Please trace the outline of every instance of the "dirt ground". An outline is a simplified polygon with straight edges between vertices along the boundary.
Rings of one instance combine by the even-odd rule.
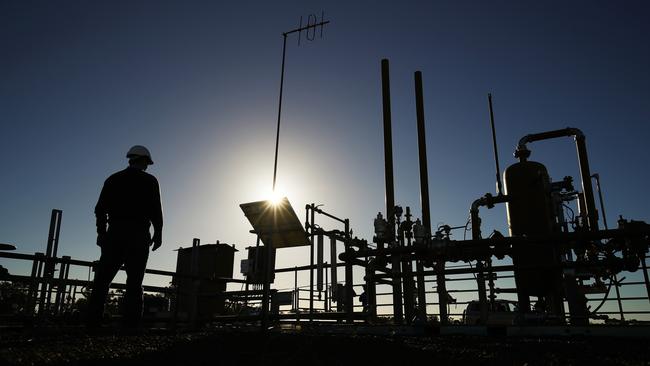
[[[347,335],[322,334],[317,331],[272,331],[264,333],[254,329],[236,329],[223,327],[197,332],[175,332],[150,330],[138,333],[108,330],[91,334],[81,329],[68,329],[3,331],[0,335],[0,365],[218,365],[387,365],[404,366],[419,363],[433,365],[650,365],[650,339],[596,338],[539,338],[448,336],[421,336],[417,337],[361,334]]]

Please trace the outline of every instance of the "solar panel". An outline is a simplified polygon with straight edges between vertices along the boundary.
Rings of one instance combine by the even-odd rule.
[[[258,234],[265,245],[270,245],[275,248],[283,248],[310,245],[307,234],[286,196],[280,202],[276,203],[266,200],[240,204],[242,210],[253,227],[254,231]]]

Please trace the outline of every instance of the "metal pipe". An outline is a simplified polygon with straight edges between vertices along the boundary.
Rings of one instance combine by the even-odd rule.
[[[314,270],[314,231],[315,209],[315,205],[313,202],[310,206],[310,253],[310,285],[309,294],[310,294],[309,301],[309,321],[313,323],[313,318],[314,310],[313,308],[314,304],[313,300]]]
[[[366,292],[368,300],[368,319],[371,323],[377,317],[376,284],[375,273],[373,261],[369,261],[365,272],[366,288]]]
[[[195,278],[192,281],[192,286],[190,299],[190,323],[194,326],[197,324],[198,318],[199,288],[200,284],[199,280]],[[194,238],[193,240],[191,254],[190,273],[194,276],[198,277],[199,271],[199,254],[200,238]]]
[[[71,257],[64,256],[59,266],[59,278],[57,284],[57,290],[55,296],[54,313],[58,315],[61,311],[63,307],[63,302],[65,299],[65,295],[66,287],[65,280],[67,263],[66,259],[68,259]]]
[[[354,320],[354,311],[353,302],[354,298],[353,281],[353,272],[352,261],[346,262],[345,271],[346,291],[345,295],[346,303],[347,322],[351,324]],[[345,219],[345,236],[346,240],[345,245],[345,252],[352,251],[350,244],[350,228],[349,219]]]
[[[31,314],[34,312],[36,304],[37,293],[39,284],[38,278],[40,270],[41,264],[41,260],[35,255],[33,260],[31,274],[30,279],[30,283],[28,295],[28,313]]]
[[[617,304],[618,304],[620,320],[625,321],[624,313],[621,299],[620,290],[620,283],[616,275],[614,275],[613,281],[614,279],[615,290],[617,298]]]
[[[403,323],[402,295],[402,288],[401,284],[402,280],[401,259],[399,253],[394,253],[396,254],[391,255],[392,261],[391,265],[392,269],[391,273],[393,290],[393,313],[395,323],[399,325]]]
[[[420,183],[420,194],[422,209],[422,223],[427,233],[427,238],[431,233],[430,206],[429,198],[428,175],[426,137],[424,112],[423,99],[422,74],[419,70],[414,74],[415,82],[416,108],[418,140],[419,161]]]
[[[598,173],[595,173],[590,176],[596,180],[596,188],[598,193],[600,206],[601,210],[601,215],[603,222],[604,227],[607,231],[608,228],[602,192],[599,175]],[[616,297],[620,315],[621,321],[625,321],[623,308],[620,293],[620,283],[617,274],[613,274],[613,279],[615,286]],[[640,259],[643,261],[645,259]]]
[[[328,273],[325,269],[325,279],[324,304],[324,309],[326,312],[330,310],[329,309],[328,304],[330,303],[328,297],[328,288],[330,287],[328,275]]]
[[[335,296],[335,289],[338,282],[338,278],[337,269],[338,265],[337,260],[337,255],[336,240],[334,236],[330,236],[330,251],[331,273],[331,282],[332,286],[331,288],[332,296],[331,297]]]
[[[607,231],[608,227],[604,204],[600,182],[599,175],[598,173],[595,173],[590,176],[596,180],[596,188],[598,192],[599,200],[601,211],[601,216],[603,221],[604,227]]]
[[[594,196],[588,159],[586,144],[586,137],[581,133],[575,136],[576,142],[576,146],[579,162],[582,185],[582,189],[585,196],[585,201],[587,208],[587,212],[589,224],[589,229],[592,231],[598,231],[598,217],[596,209]]]
[[[40,294],[39,314],[44,315],[45,308],[49,307],[51,293],[50,288],[55,268],[55,262],[50,260],[53,257],[54,245],[56,239],[57,225],[60,210],[53,209],[51,212],[51,217],[45,254],[45,259],[43,267],[43,276],[44,280],[41,285]]]
[[[491,93],[488,93],[488,99],[490,119],[491,126],[493,147],[495,163],[496,173],[496,181],[497,185],[496,188],[496,192],[499,196],[503,194],[503,189],[501,179],[499,162],[497,145],[495,128]]]
[[[485,281],[484,270],[484,265],[482,260],[478,260],[476,266],[477,286],[480,308],[480,318],[481,324],[486,324],[488,315],[488,305],[487,301]]]
[[[471,205],[470,212],[471,232],[473,240],[481,239],[481,220],[479,214],[479,207],[484,206],[491,208],[495,204],[508,202],[509,197],[505,195],[493,196],[488,193],[484,196],[475,200]]]
[[[392,246],[395,240],[395,216],[394,211],[395,207],[392,144],[391,108],[390,101],[390,86],[389,63],[388,59],[382,59],[381,64],[383,108],[384,149],[385,170],[386,218],[388,222],[387,241],[389,247]],[[393,281],[394,305],[394,315],[396,323],[400,324],[402,320],[401,299],[401,281],[398,276],[395,276]],[[400,266],[399,259],[395,255],[392,265],[392,272],[398,275]]]
[[[555,233],[544,235],[524,237],[507,237],[457,241],[453,240],[444,241],[436,244],[437,248],[423,249],[416,246],[387,248],[381,250],[375,249],[370,249],[355,251],[351,253],[342,253],[338,258],[345,261],[354,258],[358,258],[381,255],[406,254],[414,253],[418,255],[437,254],[449,253],[451,250],[455,250],[464,252],[471,249],[485,249],[485,253],[489,253],[500,248],[508,248],[519,245],[542,244],[555,244],[562,243],[566,246],[569,243],[584,240],[617,239],[628,238],[636,240],[645,235],[650,235],[650,228],[632,230],[628,229],[615,229],[603,230],[595,232],[583,232]],[[477,258],[470,258],[468,255],[467,260],[474,260]],[[477,255],[484,256],[484,253],[477,253]],[[434,273],[425,272],[425,275]]]
[[[395,236],[394,230],[395,224],[394,210],[395,206],[394,191],[393,168],[392,143],[391,110],[390,91],[389,68],[389,63],[388,59],[382,59],[381,64],[382,86],[383,108],[384,151],[385,165],[385,180],[386,218],[388,225],[387,241],[389,246],[391,246]]]
[[[317,207],[314,207],[314,211],[317,213],[321,214],[332,219],[340,222],[341,223],[345,224],[345,219],[342,219],[335,216],[329,213],[328,213]]]
[[[314,231],[311,229],[310,216],[310,211],[312,207],[313,206],[309,204],[305,205],[305,230],[309,232],[310,242],[313,241],[313,236],[311,233]],[[298,309],[299,307],[299,294],[297,290],[295,295],[296,299],[296,305]],[[295,275],[295,282],[297,288],[297,268],[295,268],[294,277]],[[312,266],[307,267],[311,270]],[[275,272],[278,273],[278,271]]]
[[[56,213],[56,221],[55,234],[53,244],[52,257],[57,257],[60,233],[62,217],[62,210],[53,209],[55,210],[52,210],[53,217]]]
[[[641,258],[641,264],[644,277],[644,281],[648,297],[649,302],[650,300],[650,280],[646,263],[646,260],[645,256]]]
[[[323,277],[324,265],[323,267],[324,261],[324,235],[320,232],[317,236],[317,243],[316,254],[317,252],[316,259],[317,257],[316,264],[316,285],[319,299],[320,301],[321,293],[323,290]]]
[[[525,144],[532,142],[561,137],[573,136],[575,140],[580,172],[583,193],[584,193],[587,217],[588,227],[589,231],[598,231],[598,220],[595,206],[595,202],[593,190],[591,182],[591,177],[586,146],[586,138],[584,134],[580,129],[574,128],[565,128],[565,129],[549,131],[540,133],[527,135],[521,138],[514,155],[524,162],[528,157],[530,153]]]
[[[415,314],[415,303],[414,282],[413,277],[414,277],[412,265],[413,259],[411,258],[403,258],[401,265],[402,271],[404,274],[403,278],[404,312],[405,320],[406,324],[411,324]],[[403,226],[398,224],[398,241],[400,246],[411,246],[410,238],[406,237],[406,243],[404,237],[408,235]],[[412,224],[411,218],[410,207],[407,206],[405,212],[405,219],[404,223],[408,225]]]
[[[416,260],[416,275],[417,293],[418,311],[418,315],[425,319],[427,314],[426,301],[426,290],[425,286],[424,265],[421,260]]]
[[[423,97],[422,74],[419,70],[414,73],[415,85],[416,109],[418,138],[419,163],[420,179],[420,194],[422,210],[422,220],[426,233],[426,239],[430,238],[431,234],[430,206],[428,180],[428,163],[426,147],[426,138]],[[416,266],[418,294],[417,292],[418,304],[418,309],[421,316],[426,318],[426,295],[424,285],[424,266],[421,261],[417,261]],[[439,279],[438,287],[442,283],[444,287],[444,276]]]
[[[474,201],[471,206],[470,211],[472,240],[481,240],[481,228],[480,230],[481,220],[479,214],[479,207],[484,206],[492,207],[495,203],[503,203],[508,201],[508,196],[501,194],[495,197],[488,193],[484,196]],[[482,325],[486,323],[488,314],[488,306],[485,282],[484,267],[483,260],[479,259],[476,266],[477,272],[477,277],[476,275],[480,307],[480,316]],[[493,288],[493,282],[490,280],[490,287]],[[487,266],[491,272],[492,265]],[[490,279],[491,279],[492,277],[490,272]],[[498,161],[497,163],[497,170],[498,168]]]

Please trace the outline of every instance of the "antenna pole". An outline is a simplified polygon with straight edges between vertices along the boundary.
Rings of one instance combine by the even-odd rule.
[[[281,77],[280,84],[279,101],[277,123],[276,138],[275,151],[274,166],[273,179],[272,192],[275,192],[276,181],[279,143],[280,129],[281,115],[283,88],[284,75],[285,67],[286,49],[287,33],[283,33],[283,49],[282,56]]]
[[[500,170],[497,145],[495,128],[491,93],[488,93],[488,99],[490,119],[492,136],[493,147],[495,163],[496,171],[497,195],[500,196],[503,194],[503,190],[502,185],[500,174]]]
[[[308,19],[308,23],[306,26],[302,26],[302,18],[301,16],[300,25],[298,28],[283,33],[283,46],[282,57],[281,74],[279,98],[277,124],[275,148],[273,180],[272,191],[275,192],[277,173],[278,154],[279,144],[281,114],[283,91],[283,87],[285,67],[287,36],[293,33],[299,33],[298,44],[300,44],[300,40],[301,32],[306,30],[308,32],[311,28],[315,31],[316,27],[321,27],[321,38],[322,36],[322,28],[331,21],[322,20],[318,23],[312,24]],[[313,15],[314,23],[317,18]],[[324,17],[324,12],[322,12],[322,16]]]

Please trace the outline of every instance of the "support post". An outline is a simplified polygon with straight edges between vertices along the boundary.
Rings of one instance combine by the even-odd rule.
[[[314,277],[314,231],[315,209],[315,205],[313,202],[310,206],[310,211],[311,219],[309,227],[310,245],[310,270],[309,268],[310,276],[309,299],[309,321],[313,323],[314,303],[313,297]]]
[[[345,285],[346,318],[348,323],[353,323],[354,319],[354,296],[353,269],[351,261],[346,261],[345,270],[345,277],[346,287]],[[345,249],[347,253],[353,250],[350,244],[351,237],[350,236],[350,228],[349,219],[345,219]]]
[[[445,278],[445,264],[444,260],[434,264],[436,274],[437,290],[439,307],[440,319],[440,324],[444,325],[448,324],[447,297],[449,295],[447,294]]]
[[[478,293],[480,309],[480,320],[482,325],[487,324],[488,310],[488,303],[487,299],[485,281],[484,268],[484,264],[482,260],[478,260],[476,265],[477,273],[477,277]]]
[[[377,316],[376,290],[375,273],[374,264],[370,261],[366,268],[365,276],[366,284],[366,291],[368,299],[368,322],[374,322]]]
[[[190,309],[189,319],[192,326],[196,326],[198,317],[199,290],[200,282],[197,278],[199,274],[199,251],[200,239],[194,237],[192,246],[191,257],[191,264],[190,271],[193,277],[192,282],[192,293],[190,297],[191,304]]]
[[[46,310],[48,310],[51,299],[52,283],[54,277],[55,263],[52,259],[56,257],[56,253],[58,249],[58,243],[62,214],[62,210],[52,209],[51,218],[44,262],[43,281],[41,287],[39,311],[39,314],[44,315],[46,314]]]
[[[264,248],[265,254],[264,258],[265,262],[265,270],[263,290],[262,309],[262,331],[268,330],[270,322],[269,319],[270,288],[271,282],[271,276],[274,270],[274,256],[272,242],[272,236],[269,236],[268,243],[265,243]]]
[[[336,288],[338,281],[337,276],[338,278],[337,269],[337,264],[338,256],[337,258],[336,240],[335,236],[331,235],[330,238],[330,250],[331,272],[330,280],[331,286],[330,285],[331,290],[330,299],[337,299],[336,294]]]

